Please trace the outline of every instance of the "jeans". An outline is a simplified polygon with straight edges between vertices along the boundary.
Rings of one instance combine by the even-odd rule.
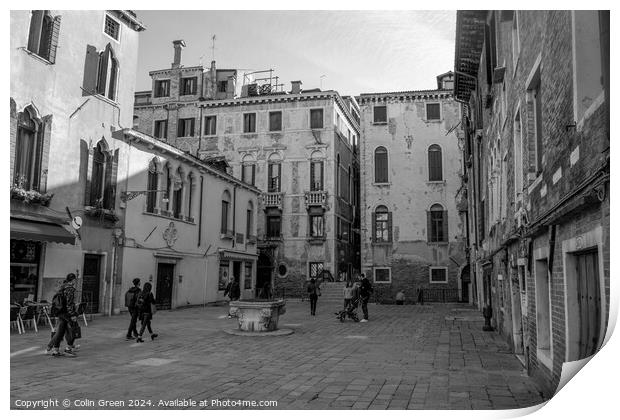
[[[351,303],[352,299],[346,299],[345,297],[344,302],[344,309],[346,310],[349,306]]]
[[[138,335],[137,326],[136,328],[138,317],[139,317],[139,313],[138,309],[134,308],[128,309],[131,316],[131,319],[127,333],[127,337],[131,339],[132,335],[136,336]]]
[[[368,309],[367,304],[368,306],[369,297],[362,297],[361,302],[362,309],[363,313],[363,319],[368,320]]]
[[[311,294],[309,297],[310,301],[311,311],[311,315],[315,315],[316,312],[316,308],[318,297],[316,294]]]
[[[145,330],[145,328],[147,328],[149,333],[153,335],[153,332],[151,326],[152,313],[144,313],[142,314],[141,323],[141,328],[138,336],[142,336]]]
[[[70,318],[66,314],[62,314],[58,316],[56,330],[50,341],[47,346],[49,349],[54,348],[58,349],[63,338],[68,332],[68,323]]]

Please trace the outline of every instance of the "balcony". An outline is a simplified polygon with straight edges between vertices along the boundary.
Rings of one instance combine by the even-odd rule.
[[[222,228],[220,232],[220,239],[232,239],[234,238],[234,234],[232,230],[224,228]]]
[[[282,201],[284,193],[280,192],[266,192],[262,194],[262,201],[263,207],[267,208],[269,207],[276,208],[282,211]]]
[[[312,206],[319,206],[327,210],[328,208],[328,201],[327,203],[328,195],[328,191],[306,191],[305,194],[306,209],[308,209]]]

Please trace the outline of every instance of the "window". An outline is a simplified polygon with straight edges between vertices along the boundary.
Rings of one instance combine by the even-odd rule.
[[[280,263],[277,270],[280,277],[285,277],[288,273],[288,269],[285,263]]]
[[[105,50],[99,54],[99,59],[97,76],[96,91],[98,94],[104,96],[113,101],[116,99],[116,89],[118,74],[118,62],[115,57],[115,55],[109,43]]]
[[[105,18],[104,31],[104,32],[115,40],[119,41],[120,27],[120,23],[118,22],[110,16],[106,14]]]
[[[217,117],[215,116],[206,116],[204,120],[204,135],[216,135],[216,131]]]
[[[429,275],[430,277],[430,283],[448,283],[448,279],[447,275],[448,271],[447,267],[430,267]]]
[[[530,172],[535,172],[537,176],[542,170],[544,151],[542,125],[542,107],[541,86],[540,63],[539,61],[528,79],[527,88],[528,112],[530,124],[527,125],[532,128],[528,132],[529,147],[534,151],[535,160],[528,165]],[[518,130],[521,131],[521,126]]]
[[[155,211],[158,186],[158,180],[159,176],[158,171],[157,162],[154,158],[149,165],[147,177],[147,187],[146,208],[146,212],[150,213],[154,213]]]
[[[518,18],[518,10],[514,10],[512,29],[512,48],[513,70],[513,74],[516,70],[520,52],[520,44]]]
[[[439,120],[441,119],[440,110],[440,104],[438,103],[428,103],[430,104],[426,104],[426,120]]]
[[[225,290],[228,283],[229,265],[229,261],[227,260],[222,260],[224,261],[220,261],[219,271],[218,286],[218,291],[221,291]]]
[[[168,124],[168,120],[156,120],[154,124],[154,137],[161,139],[167,139]]]
[[[536,333],[537,357],[546,365],[550,368],[551,362],[551,320],[550,303],[551,287],[548,274],[548,263],[547,258],[535,259],[535,292],[536,314]],[[539,254],[541,250],[537,250]]]
[[[310,128],[313,129],[321,129],[324,127],[323,118],[324,120],[323,113],[323,109],[311,109],[310,112]]]
[[[170,93],[170,80],[156,80],[154,83],[154,96],[157,97],[168,97]]]
[[[523,167],[522,148],[523,146],[521,118],[521,113],[518,109],[515,114],[515,118],[513,126],[513,136],[514,170],[514,198],[515,202],[520,201],[522,197],[523,187]]]
[[[485,47],[485,54],[487,58],[487,82],[490,86],[493,82],[493,72],[497,65],[497,52],[496,35],[495,12],[493,11],[485,27],[485,39],[484,43]]]
[[[443,181],[442,164],[442,154],[441,147],[435,144],[430,146],[428,150],[429,179],[429,181]]]
[[[281,234],[280,228],[281,226],[281,216],[277,215],[271,215],[266,218],[267,225],[266,228],[266,233],[268,238],[280,238]]]
[[[448,218],[447,211],[439,204],[434,204],[427,213],[428,242],[449,242],[448,229]]]
[[[53,18],[48,10],[33,10],[30,23],[28,43],[27,49],[31,52],[47,60],[52,63],[55,63],[56,53],[57,49],[61,18],[59,15]]]
[[[256,113],[248,113],[243,115],[244,124],[243,127],[243,132],[246,133],[252,133],[256,132]]]
[[[166,183],[165,194],[162,198],[163,203],[164,201],[166,211],[167,213],[170,209],[170,198],[172,195],[172,178],[171,169],[169,165],[170,164],[167,164],[165,173],[166,179]]]
[[[310,166],[310,191],[323,191],[323,169],[324,161],[311,161]]]
[[[256,165],[253,163],[243,163],[242,166],[242,181],[254,186],[255,184],[255,173]]]
[[[230,202],[230,193],[227,191],[225,191],[222,197],[221,208],[221,234],[228,234],[229,232],[228,228],[229,224]]]
[[[280,111],[276,111],[274,112],[269,112],[269,131],[281,131],[282,129],[282,112]]]
[[[374,223],[373,231],[374,233],[374,242],[391,242],[392,238],[391,229],[392,215],[385,206],[378,206],[376,209],[372,219]]]
[[[179,137],[183,137],[194,136],[194,129],[195,119],[193,118],[186,118],[184,119],[179,119],[178,122],[178,131],[177,136]]]
[[[243,264],[245,265],[244,270],[244,289],[251,289],[252,287],[252,278],[253,264],[251,261],[247,261]]]
[[[387,123],[387,107],[385,106],[374,106],[373,111],[373,123],[376,124],[382,124]]]
[[[218,92],[222,93],[226,93],[228,89],[228,81],[219,81],[217,84],[218,88]]]
[[[113,159],[106,146],[101,140],[95,148],[93,154],[93,160],[91,170],[90,195],[89,205],[106,209],[114,209],[114,204],[115,169],[118,153],[115,154]]]
[[[377,283],[390,283],[391,281],[391,269],[387,267],[385,268],[374,268],[374,282]]]
[[[184,186],[182,181],[184,176],[178,168],[175,179],[173,185],[174,190],[173,203],[173,218],[181,218],[183,212],[182,207],[183,209],[183,190]]]
[[[39,190],[40,186],[43,143],[43,135],[42,124],[35,119],[34,112],[29,106],[22,112],[18,114],[17,129],[17,135],[15,149],[14,174],[14,178],[13,182],[15,186],[28,190]]]
[[[388,157],[387,150],[384,146],[379,146],[375,151],[375,157],[374,155],[375,163],[375,183],[388,183]]]
[[[192,173],[190,173],[188,177],[188,192],[187,190],[188,198],[187,209],[187,213],[186,215],[189,220],[193,221],[192,216],[193,197],[194,183],[194,177]]]
[[[246,211],[246,237],[248,238],[253,235],[253,206],[252,202],[249,202],[248,207]]]
[[[182,78],[181,80],[181,84],[180,95],[192,95],[196,94],[197,90],[197,77],[189,77],[187,78]]]
[[[321,215],[310,215],[310,237],[315,238],[324,238],[324,217]]]
[[[315,279],[321,275],[324,269],[324,263],[322,262],[310,262],[309,265],[309,277],[311,278],[315,278]]]
[[[268,192],[281,192],[281,163],[268,163]]]

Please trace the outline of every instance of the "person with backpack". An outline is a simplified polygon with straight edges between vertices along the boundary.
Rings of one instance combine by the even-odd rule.
[[[159,335],[152,332],[151,321],[153,314],[152,306],[155,306],[155,298],[151,291],[152,290],[152,286],[150,282],[146,282],[143,289],[137,297],[136,306],[139,312],[141,321],[141,328],[136,341],[140,343],[145,341],[141,338],[146,328],[151,335],[151,339],[153,340]]]
[[[316,284],[316,280],[315,278],[311,278],[310,282],[307,288],[307,290],[309,297],[311,309],[311,316],[315,316],[316,314],[316,307],[318,299],[319,291],[318,287]]]
[[[125,306],[128,308],[131,318],[128,330],[126,336],[126,340],[131,340],[138,337],[138,332],[136,326],[139,315],[139,311],[136,305],[138,296],[141,292],[140,285],[141,280],[138,278],[133,279],[133,286],[126,292],[125,297]]]
[[[363,319],[359,322],[368,322],[368,307],[367,307],[370,296],[373,291],[373,288],[369,280],[365,276],[365,274],[361,274],[360,294],[363,314]]]
[[[75,303],[75,291],[74,282],[77,276],[73,273],[69,273],[56,293],[53,297],[50,311],[52,316],[57,317],[57,324],[55,332],[47,346],[46,353],[55,356],[64,356],[75,357],[76,355],[75,350],[73,346],[75,337],[73,334],[68,333],[69,324],[73,322],[77,322],[77,315]],[[64,353],[60,353],[59,346],[66,334],[67,346]]]

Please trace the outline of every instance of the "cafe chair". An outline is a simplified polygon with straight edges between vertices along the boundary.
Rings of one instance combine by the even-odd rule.
[[[10,311],[10,321],[11,329],[17,329],[18,333],[21,334],[23,333],[23,327],[21,322],[20,313],[20,307],[16,306],[11,306]]]
[[[38,328],[36,324],[36,307],[32,306],[24,306],[20,308],[19,313],[20,320],[22,324],[22,328],[25,332],[24,326],[26,322],[30,324],[31,328],[33,328],[38,334]]]

